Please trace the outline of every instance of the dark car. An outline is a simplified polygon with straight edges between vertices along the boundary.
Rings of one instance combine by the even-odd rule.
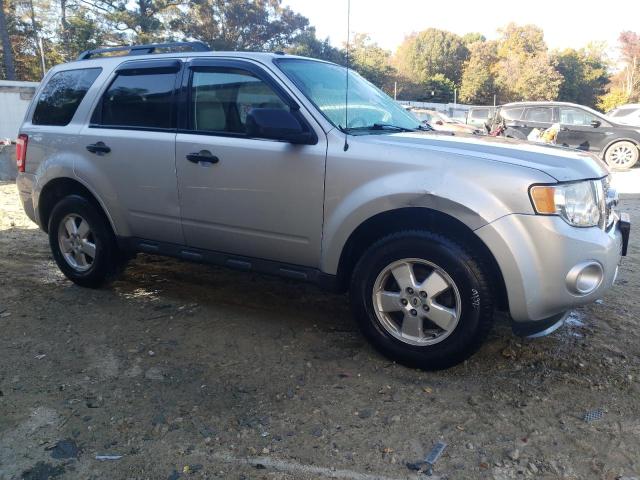
[[[530,132],[535,128],[542,130],[549,128],[555,123],[560,123],[560,129],[556,141],[557,145],[593,152],[605,161],[612,169],[621,170],[629,169],[636,164],[640,155],[640,127],[621,124],[588,107],[570,103],[558,102],[519,102],[502,105],[497,111],[493,121],[492,131],[496,126],[503,125],[503,136],[526,140]]]

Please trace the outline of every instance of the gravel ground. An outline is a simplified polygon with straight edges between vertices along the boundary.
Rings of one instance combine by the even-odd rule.
[[[313,286],[144,255],[132,262],[123,279],[106,289],[91,291],[74,286],[59,273],[49,253],[47,238],[22,213],[13,183],[0,185],[0,479],[26,478],[117,479],[326,479],[382,480],[426,477],[407,468],[407,463],[420,461],[438,440],[448,444],[431,478],[454,479],[615,479],[640,477],[640,373],[639,292],[640,238],[633,229],[631,249],[622,266],[617,288],[595,304],[574,312],[568,325],[547,338],[530,341],[514,338],[506,321],[500,319],[483,349],[464,364],[443,372],[427,373],[393,364],[373,351],[355,329],[345,297],[322,293]],[[640,225],[640,200],[626,200],[622,207]],[[592,422],[584,421],[586,412],[597,412]]]

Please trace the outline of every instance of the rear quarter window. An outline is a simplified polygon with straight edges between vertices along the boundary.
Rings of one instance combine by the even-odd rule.
[[[63,71],[56,73],[52,76],[43,89],[38,98],[32,119],[33,125],[63,126],[68,125],[87,92],[101,72],[102,68],[91,68]]]

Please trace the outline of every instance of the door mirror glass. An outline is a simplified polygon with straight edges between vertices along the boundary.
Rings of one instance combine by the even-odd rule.
[[[590,123],[590,124],[593,128],[597,128],[600,127],[601,123],[599,120],[592,120]]]
[[[269,108],[253,108],[247,113],[245,126],[247,135],[251,137],[278,140],[285,141],[295,144],[310,144],[315,143],[314,136],[305,130],[300,122],[292,112],[286,110]]]

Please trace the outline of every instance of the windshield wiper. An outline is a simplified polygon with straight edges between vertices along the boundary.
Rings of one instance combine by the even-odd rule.
[[[391,124],[381,123],[375,123],[369,126],[357,127],[353,127],[343,128],[342,130],[347,132],[352,131],[365,131],[369,130],[380,131],[387,130],[391,131],[410,132],[414,132],[422,127],[412,128],[408,128]]]

